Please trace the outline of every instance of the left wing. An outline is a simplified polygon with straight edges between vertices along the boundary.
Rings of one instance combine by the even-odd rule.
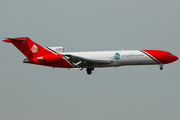
[[[112,61],[106,60],[98,60],[86,58],[82,57],[69,54],[64,54],[63,57],[69,61],[71,63],[72,63],[77,67],[81,68],[85,68],[91,66],[96,66],[105,64],[109,64],[113,62]]]

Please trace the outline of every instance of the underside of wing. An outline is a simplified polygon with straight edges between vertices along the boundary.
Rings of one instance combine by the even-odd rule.
[[[95,67],[101,65],[108,64],[112,63],[112,61],[106,60],[99,60],[86,58],[78,56],[67,54],[68,55],[63,55],[67,60],[76,66],[81,68],[90,67]]]

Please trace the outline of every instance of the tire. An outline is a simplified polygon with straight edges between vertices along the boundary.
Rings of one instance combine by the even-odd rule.
[[[91,68],[87,68],[86,70],[88,75],[91,75],[92,73],[92,72]]]
[[[163,67],[161,65],[160,70],[163,70]]]

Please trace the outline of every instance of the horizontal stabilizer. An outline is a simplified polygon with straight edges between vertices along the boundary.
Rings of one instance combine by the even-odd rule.
[[[5,42],[11,43],[11,40],[22,41],[27,41],[23,39],[21,39],[9,38],[4,38],[6,39],[2,41]]]

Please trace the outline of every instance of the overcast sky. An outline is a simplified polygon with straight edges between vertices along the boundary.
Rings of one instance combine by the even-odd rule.
[[[87,75],[85,70],[81,71],[47,67],[21,63],[25,56],[18,51],[13,45],[1,42],[0,47],[0,120],[180,120],[180,60],[164,66],[164,70],[160,71],[158,65],[150,66],[127,66],[115,68],[102,68],[96,69],[91,76]],[[75,51],[119,50],[150,49],[156,49],[165,50],[180,57],[180,0],[0,0],[0,38],[25,36],[29,37],[34,41],[43,46],[64,46],[66,52]]]

